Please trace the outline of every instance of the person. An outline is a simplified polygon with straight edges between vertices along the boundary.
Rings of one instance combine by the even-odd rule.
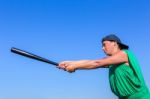
[[[148,89],[146,85],[143,77],[141,71],[140,66],[135,56],[129,49],[128,45],[125,44],[121,42],[120,38],[118,37],[114,34],[112,34],[105,36],[102,40],[102,48],[105,53],[108,56],[106,57],[101,59],[93,60],[88,60],[70,61],[66,61],[60,62],[58,67],[67,71],[71,73],[77,71],[75,70],[84,69],[94,69],[104,67],[108,67],[109,69],[109,80],[111,89],[114,94],[120,99],[150,99],[150,94]]]

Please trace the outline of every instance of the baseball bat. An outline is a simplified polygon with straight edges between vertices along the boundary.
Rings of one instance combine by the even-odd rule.
[[[30,58],[40,61],[50,64],[58,66],[59,64],[58,63],[47,59],[39,56],[26,51],[13,47],[11,48],[11,52],[24,56]]]

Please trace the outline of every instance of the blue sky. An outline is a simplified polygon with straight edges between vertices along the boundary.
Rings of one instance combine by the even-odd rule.
[[[123,42],[129,45],[131,50],[135,53],[137,57],[140,62],[144,77],[147,84],[150,89],[149,69],[150,70],[149,64],[150,48],[149,44],[150,40],[149,38],[150,34],[149,23],[150,25],[150,1],[148,0],[78,0],[0,0],[0,45],[1,43],[0,50],[1,61],[0,64],[0,99],[117,99],[111,91],[109,86],[108,75],[108,69],[84,70],[80,70],[75,72],[71,74],[64,71],[58,69],[51,65],[17,55],[10,52],[10,47],[16,47],[39,55],[46,58],[59,62],[66,60],[95,59],[101,58],[105,56],[101,48],[101,38],[106,35],[113,33],[117,35],[121,38]]]

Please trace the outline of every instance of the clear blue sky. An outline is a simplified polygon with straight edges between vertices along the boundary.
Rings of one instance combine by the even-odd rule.
[[[40,55],[44,57],[58,62],[66,60],[95,59],[101,58],[105,56],[101,48],[101,38],[107,34],[114,33],[120,37],[124,43],[129,45],[131,50],[135,53],[137,57],[140,62],[144,77],[147,84],[150,90],[150,81],[149,74],[150,66],[149,64],[150,48],[149,44],[150,40],[150,0],[0,0],[0,62],[0,99],[117,99],[111,91],[109,86],[108,75],[108,69],[85,70],[81,70],[71,74],[64,71],[58,69],[51,65],[30,59],[11,53],[10,50],[11,47],[15,47]]]

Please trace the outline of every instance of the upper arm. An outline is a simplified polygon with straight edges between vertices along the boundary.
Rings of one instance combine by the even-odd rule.
[[[124,63],[128,63],[128,58],[127,54],[123,51],[121,51],[116,54],[112,56],[110,56],[106,58],[98,60],[97,61],[99,65],[100,66],[104,66],[116,64]]]

